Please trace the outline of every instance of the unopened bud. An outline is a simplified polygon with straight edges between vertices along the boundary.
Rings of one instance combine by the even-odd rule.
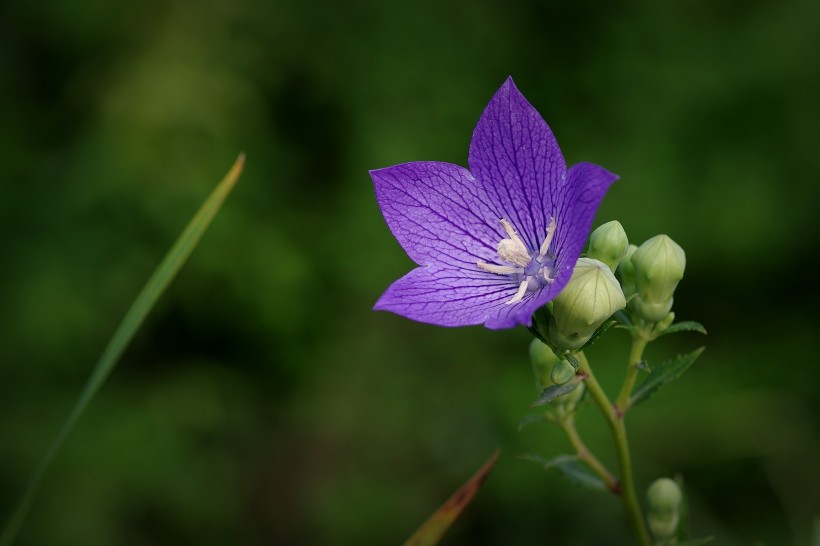
[[[661,332],[665,330],[674,322],[675,314],[674,312],[671,312],[666,315],[666,317],[657,323],[656,328],[656,332]]]
[[[669,478],[660,478],[651,484],[647,491],[647,499],[649,507],[648,522],[651,531],[656,538],[664,538],[673,536],[677,529],[679,521],[680,507],[682,500],[682,493],[677,483]]]
[[[645,303],[655,305],[662,305],[672,299],[675,290],[684,273],[686,263],[685,254],[681,247],[666,235],[658,235],[644,242],[631,257],[631,262],[635,268],[635,280],[638,293]],[[668,310],[654,321],[662,320]]]
[[[600,226],[591,233],[589,246],[588,257],[598,260],[606,264],[610,269],[614,273],[620,262],[624,256],[629,246],[627,236],[621,224],[617,221],[613,220]]]
[[[650,512],[660,515],[665,515],[675,513],[679,510],[680,505],[682,501],[682,493],[679,486],[674,480],[667,478],[659,478],[651,484],[647,491],[647,500]]]
[[[626,304],[620,285],[609,268],[602,262],[589,258],[579,258],[575,266],[572,278],[567,285],[554,300],[549,330],[550,339],[558,348],[570,350],[582,347],[602,323],[614,313],[624,308]]]

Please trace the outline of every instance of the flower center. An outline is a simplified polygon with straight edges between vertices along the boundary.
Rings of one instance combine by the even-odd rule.
[[[554,218],[550,218],[545,239],[538,252],[530,252],[509,222],[505,219],[499,220],[509,238],[500,240],[497,251],[500,260],[512,265],[489,264],[482,261],[477,262],[477,266],[482,270],[494,274],[507,276],[519,286],[515,296],[505,304],[512,304],[521,301],[527,293],[540,289],[554,280],[555,268],[555,257],[549,250],[555,232],[556,226]]]

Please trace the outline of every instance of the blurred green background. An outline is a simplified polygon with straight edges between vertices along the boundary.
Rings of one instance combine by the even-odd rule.
[[[688,270],[675,298],[678,317],[704,322],[710,336],[672,335],[649,348],[651,362],[705,343],[708,349],[690,373],[629,416],[639,490],[659,476],[680,473],[687,483],[694,534],[716,534],[720,545],[806,545],[820,507],[820,458],[815,265],[817,249],[820,5],[817,1],[570,2],[489,1],[198,1],[14,0],[0,4],[0,489],[0,514],[6,514],[72,405],[100,352],[147,276],[241,149],[247,153],[246,174],[185,268],[155,311],[50,470],[18,543],[32,545],[274,544],[375,545],[400,543],[499,446],[502,456],[488,483],[442,544],[454,545],[546,545],[626,544],[631,539],[616,498],[584,491],[516,456],[525,453],[556,455],[570,448],[558,429],[543,425],[515,431],[535,395],[524,330],[441,329],[370,309],[382,290],[413,266],[390,234],[376,205],[367,170],[413,160],[441,160],[465,165],[471,130],[490,97],[509,74],[550,124],[569,163],[593,161],[622,176],[603,202],[596,224],[618,218],[634,243],[665,231],[687,250]],[[590,350],[590,358],[606,388],[617,388],[628,349],[628,335],[618,330]],[[594,406],[581,411],[580,427],[603,460],[614,463],[608,433]]]

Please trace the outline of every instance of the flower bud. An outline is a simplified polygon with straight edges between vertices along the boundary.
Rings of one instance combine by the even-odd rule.
[[[553,384],[551,377],[552,372],[555,366],[561,361],[553,352],[549,347],[538,339],[533,339],[530,345],[529,350],[530,358],[535,379],[536,392],[540,393],[545,389]]]
[[[660,515],[668,515],[678,512],[682,499],[682,493],[677,483],[671,479],[667,478],[659,478],[651,484],[647,491],[647,499],[650,512]]]
[[[647,519],[652,534],[657,538],[666,538],[674,535],[678,527],[680,511],[680,507],[682,500],[682,493],[677,483],[669,478],[660,478],[651,484],[647,491],[647,499],[649,507],[649,513]]]
[[[635,274],[635,268],[631,260],[635,252],[638,248],[636,245],[630,244],[620,262],[617,269],[617,275],[620,280],[623,292],[626,298],[636,293]]]
[[[552,383],[559,385],[563,385],[572,379],[576,373],[574,368],[566,360],[562,360],[554,365],[550,377]]]
[[[609,268],[602,262],[589,258],[579,258],[575,266],[572,278],[567,285],[554,300],[549,330],[550,340],[560,349],[572,350],[582,347],[602,323],[614,313],[624,308],[626,304],[620,285]]]
[[[657,323],[656,328],[656,332],[661,332],[667,329],[674,322],[675,314],[674,312],[669,312],[662,320]]]
[[[610,269],[614,273],[629,246],[627,236],[621,224],[617,221],[611,221],[600,226],[591,233],[588,253],[588,257],[598,260],[606,264]]]
[[[645,302],[653,304],[662,304],[671,299],[676,288],[683,276],[686,262],[684,250],[666,235],[658,235],[644,242],[631,257],[631,261],[635,268],[635,279],[638,293]]]

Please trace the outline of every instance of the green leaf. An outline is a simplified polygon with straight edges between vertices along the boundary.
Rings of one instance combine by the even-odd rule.
[[[405,546],[432,546],[438,543],[445,533],[460,515],[464,509],[470,502],[486,480],[497,460],[499,452],[497,448],[491,456],[473,476],[446,501],[403,545]]]
[[[156,269],[134,301],[107,345],[92,372],[70,414],[27,483],[22,495],[18,500],[15,511],[7,523],[0,538],[0,546],[11,546],[30,508],[45,473],[64,442],[91,401],[108,377],[151,309],[185,262],[238,180],[244,165],[244,154],[240,154],[231,169],[208,197]]]
[[[559,355],[570,364],[576,372],[580,368],[580,364],[577,359],[572,353],[567,352]]]
[[[608,330],[619,323],[619,321],[612,319],[606,321],[595,331],[587,342],[578,350],[580,351],[586,349],[592,345]]]
[[[707,333],[703,325],[694,321],[683,321],[671,325],[664,330],[656,334],[655,338],[668,334],[685,331],[694,331],[706,335]]]
[[[705,348],[702,347],[692,352],[684,355],[680,355],[674,359],[662,363],[652,368],[651,372],[644,382],[634,391],[630,400],[630,405],[635,405],[646,400],[654,394],[660,387],[677,379],[696,361]]]
[[[542,406],[561,395],[566,394],[574,390],[582,379],[580,376],[576,376],[573,379],[561,385],[553,385],[543,390],[540,396],[537,400],[530,404],[530,407]]]
[[[544,469],[550,469],[554,468],[561,472],[566,478],[575,484],[585,488],[602,491],[608,491],[607,487],[601,479],[591,473],[575,455],[560,455],[554,458],[549,459],[536,455],[523,455],[519,458],[534,462],[543,466]]]

